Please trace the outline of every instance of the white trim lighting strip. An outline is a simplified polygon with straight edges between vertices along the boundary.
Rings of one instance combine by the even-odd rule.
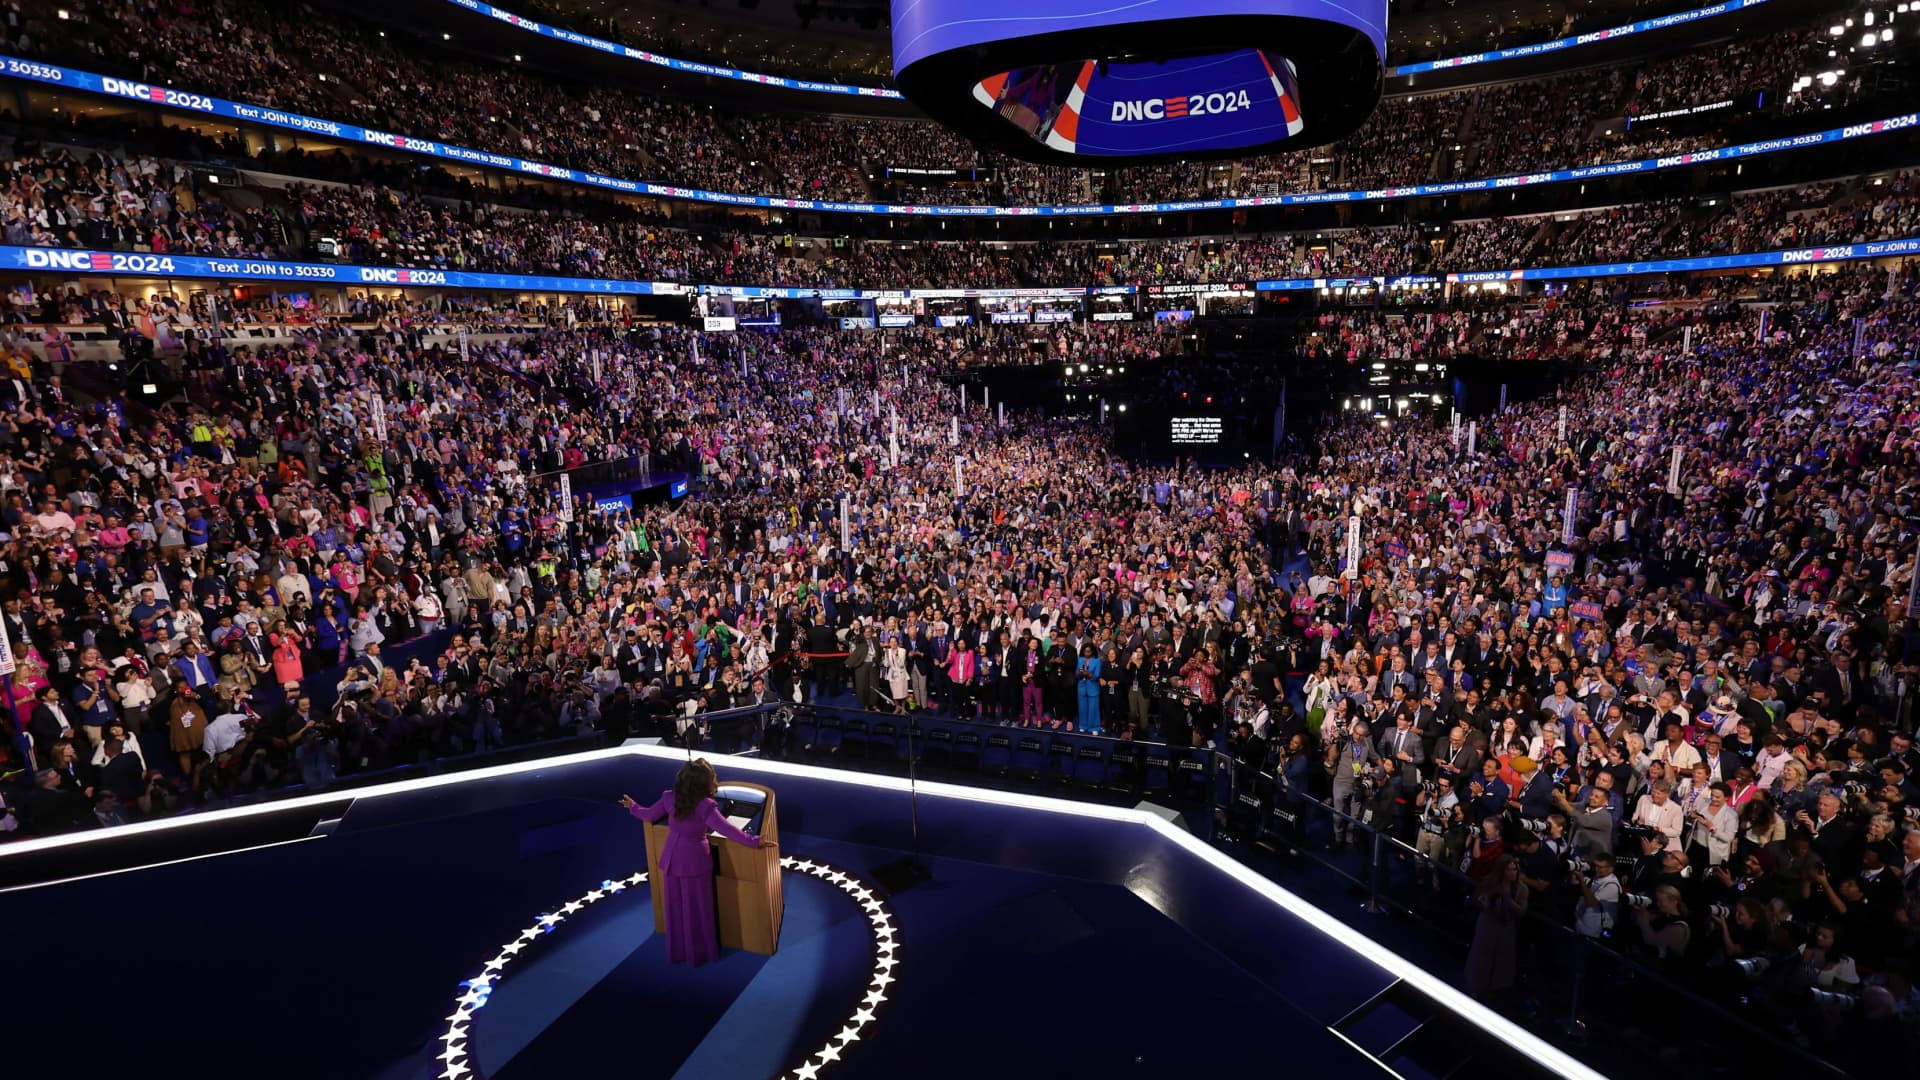
[[[1146,826],[1367,961],[1415,987],[1446,1008],[1497,1037],[1553,1073],[1569,1080],[1605,1080],[1604,1075],[1467,995],[1463,991],[1344,924],[1330,926],[1324,912],[1187,833],[1142,811],[953,784],[920,782],[916,791],[927,796]],[[26,841],[0,849],[0,858],[18,852],[94,843],[140,831],[153,832],[217,820],[227,820],[307,806],[339,803],[342,799],[362,800],[625,757],[644,757],[667,761],[685,761],[685,750],[637,744],[381,785],[334,794],[318,795],[121,827],[113,830]],[[911,786],[906,778],[853,773],[770,759],[708,754],[709,758],[745,772],[818,780],[877,791],[907,793]]]

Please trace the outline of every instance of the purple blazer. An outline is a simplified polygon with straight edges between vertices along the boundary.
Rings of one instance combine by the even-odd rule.
[[[729,823],[720,813],[713,798],[702,799],[689,819],[674,818],[671,813],[675,800],[673,789],[667,789],[652,806],[633,805],[629,813],[652,823],[669,818],[669,832],[661,855],[661,873],[671,877],[690,877],[711,876],[714,862],[706,834],[711,831],[752,848],[761,847],[760,838],[748,834]]]

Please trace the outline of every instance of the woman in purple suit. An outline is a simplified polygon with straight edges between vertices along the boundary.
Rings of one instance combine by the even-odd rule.
[[[718,958],[713,857],[706,836],[710,830],[749,847],[759,848],[761,841],[726,822],[712,798],[719,788],[714,767],[702,758],[681,766],[674,783],[652,806],[644,806],[624,794],[619,801],[634,817],[655,823],[666,817],[671,824],[660,861],[670,962],[699,964]]]

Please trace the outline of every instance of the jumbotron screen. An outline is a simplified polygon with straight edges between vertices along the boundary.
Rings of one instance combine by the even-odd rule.
[[[1125,156],[1214,151],[1275,142],[1299,133],[1303,126],[1295,71],[1289,61],[1256,49],[1247,49],[1219,56],[1194,57],[1164,62],[1083,62],[1029,67],[984,80],[976,86],[975,98],[1027,134],[1052,149],[1087,156]]]
[[[902,92],[935,118],[985,144],[1030,161],[1065,164],[1096,159],[1107,164],[1214,159],[1329,142],[1355,130],[1371,112],[1381,90],[1387,0],[975,0],[895,0],[893,23],[895,74]]]
[[[1168,442],[1175,445],[1219,445],[1224,437],[1224,419],[1219,416],[1175,416],[1169,419]]]

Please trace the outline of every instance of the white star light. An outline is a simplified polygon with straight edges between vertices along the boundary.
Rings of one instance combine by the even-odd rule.
[[[811,1059],[806,1059],[792,1074],[795,1080],[816,1080],[823,1067],[841,1059],[842,1051],[858,1040],[864,1027],[875,1020],[875,1008],[887,1000],[886,988],[895,980],[893,970],[897,965],[897,931],[890,911],[877,893],[854,876],[824,863],[787,857],[780,862],[784,869],[813,876],[836,886],[864,910],[875,940],[874,974],[866,995],[845,1026]],[[520,951],[588,905],[647,882],[647,873],[638,871],[625,878],[602,881],[599,887],[541,917],[487,962],[480,975],[462,984],[466,992],[459,996],[447,1030],[440,1040],[447,1046],[438,1059],[447,1063],[440,1080],[457,1080],[474,1072],[458,1060],[466,1057],[466,1027],[477,1009],[483,1007],[504,969]]]

